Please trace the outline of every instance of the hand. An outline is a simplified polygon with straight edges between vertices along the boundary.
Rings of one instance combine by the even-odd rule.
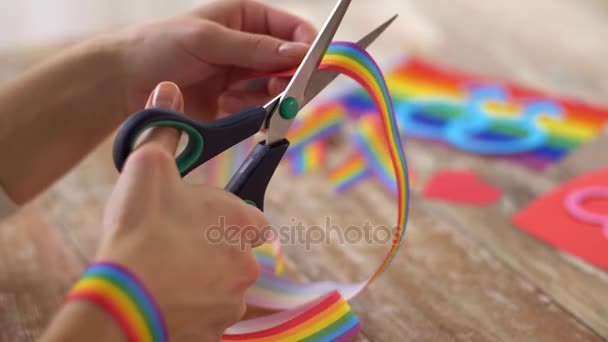
[[[161,127],[149,131],[143,143],[129,158],[108,203],[104,217],[104,237],[96,257],[96,261],[112,261],[125,266],[143,282],[158,304],[165,319],[171,341],[219,341],[225,330],[242,318],[246,309],[243,293],[258,279],[259,267],[251,249],[262,244],[267,222],[261,212],[229,193],[212,187],[187,185],[180,177],[173,158],[180,133],[171,128]],[[125,341],[126,337],[112,317],[100,308],[88,302],[67,302],[42,337],[42,342],[111,341]],[[183,98],[175,83],[161,83],[149,98],[148,106],[183,110]],[[209,231],[215,226],[236,227],[237,238],[220,241],[216,237],[210,238]]]
[[[18,205],[27,202],[64,174],[113,131],[128,115],[144,106],[148,94],[160,81],[171,80],[184,89],[187,106],[184,113],[199,119],[211,119],[220,112],[232,113],[251,105],[261,105],[285,88],[287,80],[272,80],[261,89],[241,88],[237,81],[253,74],[290,69],[299,64],[315,36],[315,30],[301,19],[253,1],[239,0],[222,0],[178,17],[129,28],[85,41],[49,59],[15,79],[0,85],[0,157],[11,162],[0,164],[0,184]],[[29,177],[22,177],[25,169]]]
[[[257,280],[259,269],[251,248],[262,244],[263,229],[268,224],[261,212],[230,193],[211,187],[189,185],[182,181],[174,161],[174,155],[179,136],[178,132],[170,128],[158,128],[149,132],[143,143],[129,158],[108,203],[103,224],[106,234],[96,259],[117,262],[127,267],[139,277],[159,304],[166,319],[171,340],[218,341],[226,328],[238,321],[245,312],[244,292]],[[182,110],[183,100],[177,87],[170,83],[162,83],[148,101],[151,106]],[[224,226],[247,228],[240,231],[242,240],[235,244],[210,240],[208,234],[211,227],[219,225],[225,219]]]
[[[287,80],[274,79],[261,89],[251,90],[234,88],[242,78],[263,72],[275,72],[292,68],[300,63],[316,35],[316,30],[302,19],[251,0],[222,0],[177,17],[127,29],[113,35],[114,40],[120,42],[127,82],[127,114],[139,109],[156,83],[167,80],[175,82],[184,92],[186,103],[185,113],[193,117],[211,119],[219,112],[232,113],[252,105],[262,105],[285,89]]]

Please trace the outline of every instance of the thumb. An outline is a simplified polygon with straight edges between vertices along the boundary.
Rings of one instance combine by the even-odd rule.
[[[152,108],[158,108],[176,110],[174,111],[182,112],[184,108],[184,103],[183,96],[179,88],[175,83],[169,82],[162,82],[153,90],[148,99],[146,106],[147,109]],[[170,127],[157,127],[149,130],[143,138],[140,146],[150,143],[157,144],[164,148],[172,155],[175,155],[181,134],[180,130]]]
[[[306,54],[310,46],[306,43],[287,41],[267,35],[244,32],[223,27],[218,25],[211,30],[206,30],[202,35],[214,35],[212,39],[205,41],[222,41],[221,45],[210,48],[204,48],[204,44],[200,44],[201,49],[197,54],[204,54],[207,61],[214,64],[238,67],[255,71],[263,71],[268,72],[284,70],[298,65],[302,60]]]
[[[132,178],[139,179],[145,183],[152,180],[143,178],[155,178],[159,175],[153,173],[160,170],[179,176],[175,163],[175,155],[181,134],[180,130],[170,127],[155,127],[148,130],[142,135],[141,141],[136,150],[129,156],[120,178],[130,179]],[[163,82],[158,85],[150,95],[147,103],[146,108],[158,108],[169,109],[177,111],[183,111],[184,103],[182,94],[178,86],[171,82]]]
[[[180,131],[167,127],[156,127],[146,132],[139,147],[128,158],[106,207],[104,218],[104,226],[117,227],[123,225],[128,226],[135,226],[149,214],[149,199],[166,197],[166,187],[174,183],[170,181],[180,179],[175,163],[174,157],[180,135]],[[179,89],[174,83],[164,82],[157,86],[150,96],[146,108],[162,108],[183,111],[183,98]]]

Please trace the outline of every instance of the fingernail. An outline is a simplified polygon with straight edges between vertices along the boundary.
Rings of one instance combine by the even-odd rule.
[[[279,55],[286,57],[303,57],[307,52],[309,48],[309,45],[303,43],[295,42],[287,42],[280,45],[278,51]]]
[[[158,85],[152,93],[149,98],[146,107],[148,108],[153,107],[157,108],[176,109],[180,108],[182,99],[180,91],[177,85],[171,82],[163,82]]]

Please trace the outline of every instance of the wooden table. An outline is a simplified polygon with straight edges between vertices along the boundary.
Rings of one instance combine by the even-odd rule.
[[[418,176],[416,191],[433,172],[450,166],[474,170],[506,192],[500,203],[483,209],[429,202],[414,194],[409,229],[402,249],[391,267],[374,286],[352,302],[364,325],[358,341],[502,340],[525,341],[598,341],[608,338],[608,274],[535,239],[509,225],[510,216],[539,195],[570,178],[607,163],[606,135],[541,174],[517,165],[470,156],[428,144],[412,141],[407,154]],[[391,1],[355,1],[340,37],[352,40],[396,12],[402,16],[371,50],[378,57],[388,57],[404,49],[441,64],[514,81],[548,91],[579,97],[600,104],[608,105],[608,2],[601,0],[508,0],[436,0],[416,1],[397,0]],[[61,298],[95,251],[103,205],[116,178],[107,142],[48,192],[0,227],[0,341],[33,341],[60,304]],[[267,204],[270,221],[280,224],[295,216],[306,224],[323,223],[324,216],[332,216],[332,222],[345,227],[370,220],[375,224],[394,224],[394,201],[373,182],[366,183],[337,200],[321,174],[306,176],[295,181],[285,170],[281,170],[271,187]],[[301,246],[287,246],[287,265],[306,280],[356,280],[370,273],[386,249],[386,245],[317,246],[309,253]],[[327,1],[276,1],[277,5],[295,11],[319,24],[330,5]],[[6,54],[2,60],[1,76],[11,76],[49,53],[41,51],[31,54]]]

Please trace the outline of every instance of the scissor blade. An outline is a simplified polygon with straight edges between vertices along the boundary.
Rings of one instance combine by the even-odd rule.
[[[313,44],[312,45],[303,61],[296,72],[286,90],[285,98],[292,97],[299,102],[304,100],[305,93],[312,76],[317,70],[319,65],[322,60],[338,29],[347,10],[351,0],[339,0],[331,15]]]
[[[339,0],[328,19],[303,60],[279,101],[285,101],[285,99],[291,99],[296,101],[297,107],[301,108],[300,103],[304,102],[306,90],[312,77],[317,70],[319,65],[334,37],[352,0]],[[273,115],[270,119],[267,141],[268,144],[283,140],[293,121],[293,117],[290,119],[285,119],[280,115]],[[279,106],[279,112],[282,110]]]
[[[337,72],[326,70],[317,70],[312,77],[308,87],[306,90],[304,101],[300,105],[302,109],[305,106],[338,77],[340,74]],[[377,28],[358,41],[357,44],[358,45],[365,49],[371,45],[394,21],[399,15],[395,15]]]
[[[317,70],[312,76],[308,87],[305,94],[304,101],[299,105],[302,109],[323,90],[337,78],[340,74],[336,72],[327,70]],[[268,103],[265,107],[268,113],[276,113],[267,119],[272,120],[274,117],[274,123],[266,122],[263,126],[267,128],[274,127],[269,132],[277,132],[275,140],[270,140],[271,134],[268,135],[268,141],[271,143],[282,139],[291,125],[291,121],[283,120],[276,112],[281,100],[286,97],[284,92]],[[399,15],[395,15],[371,32],[357,42],[358,45],[364,48],[369,47],[396,19]],[[280,131],[276,128],[280,125]]]

